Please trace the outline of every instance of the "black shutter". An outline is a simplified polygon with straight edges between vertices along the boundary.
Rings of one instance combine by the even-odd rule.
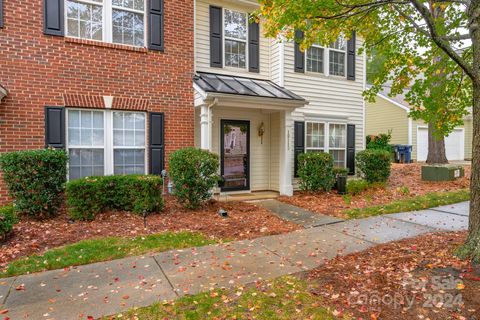
[[[65,108],[61,107],[45,107],[45,147],[51,147],[61,149],[65,148]]]
[[[301,154],[305,152],[305,122],[300,122],[296,121],[295,123],[294,121],[294,176],[298,178],[298,156]]]
[[[259,48],[260,44],[260,40],[259,23],[253,22],[249,24],[248,34],[249,42],[249,71],[259,73],[260,71],[260,67],[259,63],[260,57],[260,50]]]
[[[300,51],[300,46],[297,41],[301,41],[303,39],[304,35],[303,31],[299,30],[295,30],[295,36],[294,57],[294,71],[297,72],[304,73],[305,71],[305,52]]]
[[[64,36],[64,0],[44,0],[44,33],[49,35],[60,36]]]
[[[355,81],[356,75],[355,76],[355,71],[356,65],[355,67],[356,55],[356,34],[353,30],[351,38],[348,40],[347,45],[347,79],[350,80]]]
[[[354,176],[355,172],[355,140],[356,130],[355,125],[349,125],[351,124],[347,125],[347,167],[349,170],[349,174]]]
[[[3,28],[4,27],[3,14],[3,0],[0,0],[0,28]]]
[[[164,47],[164,15],[163,0],[149,0],[148,29],[149,34],[148,47],[151,50],[163,51]]]
[[[222,68],[223,66],[223,52],[222,48],[223,44],[222,31],[222,7],[210,6],[210,61],[211,67]]]
[[[150,122],[149,135],[150,145],[149,170],[150,174],[160,175],[165,166],[164,165],[164,113],[150,113]]]

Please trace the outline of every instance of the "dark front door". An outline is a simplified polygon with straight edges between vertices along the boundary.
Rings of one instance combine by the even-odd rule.
[[[221,173],[223,180],[223,184],[222,191],[248,190],[250,188],[249,175],[249,170],[250,126],[250,121],[230,120],[221,120]]]

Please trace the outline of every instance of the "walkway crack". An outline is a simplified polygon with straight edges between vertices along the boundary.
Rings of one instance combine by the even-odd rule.
[[[442,210],[436,209],[437,208],[434,208],[430,209],[430,210],[438,212],[450,214],[463,217],[467,218],[470,216],[468,215],[466,216],[461,214],[450,212]]]
[[[14,287],[14,283],[17,281],[18,277],[15,277],[11,284],[10,285],[9,289],[8,289],[7,293],[3,299],[2,303],[0,305],[5,305],[7,301],[7,299],[9,296],[11,292],[13,287]]]
[[[177,291],[173,285],[169,278],[163,269],[161,265],[155,256],[152,256],[153,259],[157,265],[164,276],[168,282],[172,290],[177,297],[180,297]]]

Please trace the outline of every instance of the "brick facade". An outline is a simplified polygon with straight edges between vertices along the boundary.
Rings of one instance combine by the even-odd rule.
[[[0,152],[43,148],[45,143],[44,130],[44,106],[104,107],[103,96],[113,96],[112,108],[160,112],[165,112],[165,143],[166,159],[173,150],[194,144],[194,114],[192,80],[194,70],[193,21],[194,11],[192,0],[165,0],[165,48],[164,52],[150,51],[146,49],[60,37],[43,35],[43,0],[4,0],[4,28],[0,30],[0,82],[10,93],[0,104]],[[6,202],[6,191],[4,185],[0,183],[0,202]]]

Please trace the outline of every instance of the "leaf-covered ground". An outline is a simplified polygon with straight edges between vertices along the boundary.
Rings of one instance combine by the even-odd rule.
[[[169,231],[186,231],[199,232],[213,239],[222,239],[233,240],[250,239],[262,236],[284,233],[299,229],[297,225],[282,220],[267,210],[252,204],[240,202],[220,203],[212,201],[197,211],[187,210],[178,205],[173,198],[167,197],[165,210],[161,213],[148,216],[146,230],[142,217],[124,212],[111,212],[100,215],[94,222],[72,222],[64,212],[52,219],[41,221],[24,218],[15,226],[12,236],[0,245],[0,269],[4,268],[9,262],[33,254],[40,254],[50,249],[88,239],[93,239],[101,237],[132,237]],[[223,218],[218,215],[219,208],[227,210],[229,214],[229,218]]]
[[[328,305],[333,308],[338,315],[347,314],[353,315],[355,319],[383,319],[387,320],[434,319],[449,319],[470,320],[480,316],[480,271],[468,262],[455,258],[452,252],[465,240],[466,232],[423,235],[416,238],[381,245],[360,253],[337,258],[310,273],[309,280],[313,292]]]
[[[304,208],[311,211],[342,218],[349,218],[349,210],[359,209],[388,204],[395,201],[412,199],[416,197],[436,192],[443,192],[458,191],[464,189],[468,189],[470,185],[470,166],[465,166],[465,177],[454,181],[440,182],[429,182],[421,180],[421,164],[415,163],[407,165],[401,164],[392,164],[392,172],[388,182],[386,188],[374,188],[354,196],[349,195],[341,196],[334,191],[325,193],[296,192],[293,197],[281,197],[277,200]]]

